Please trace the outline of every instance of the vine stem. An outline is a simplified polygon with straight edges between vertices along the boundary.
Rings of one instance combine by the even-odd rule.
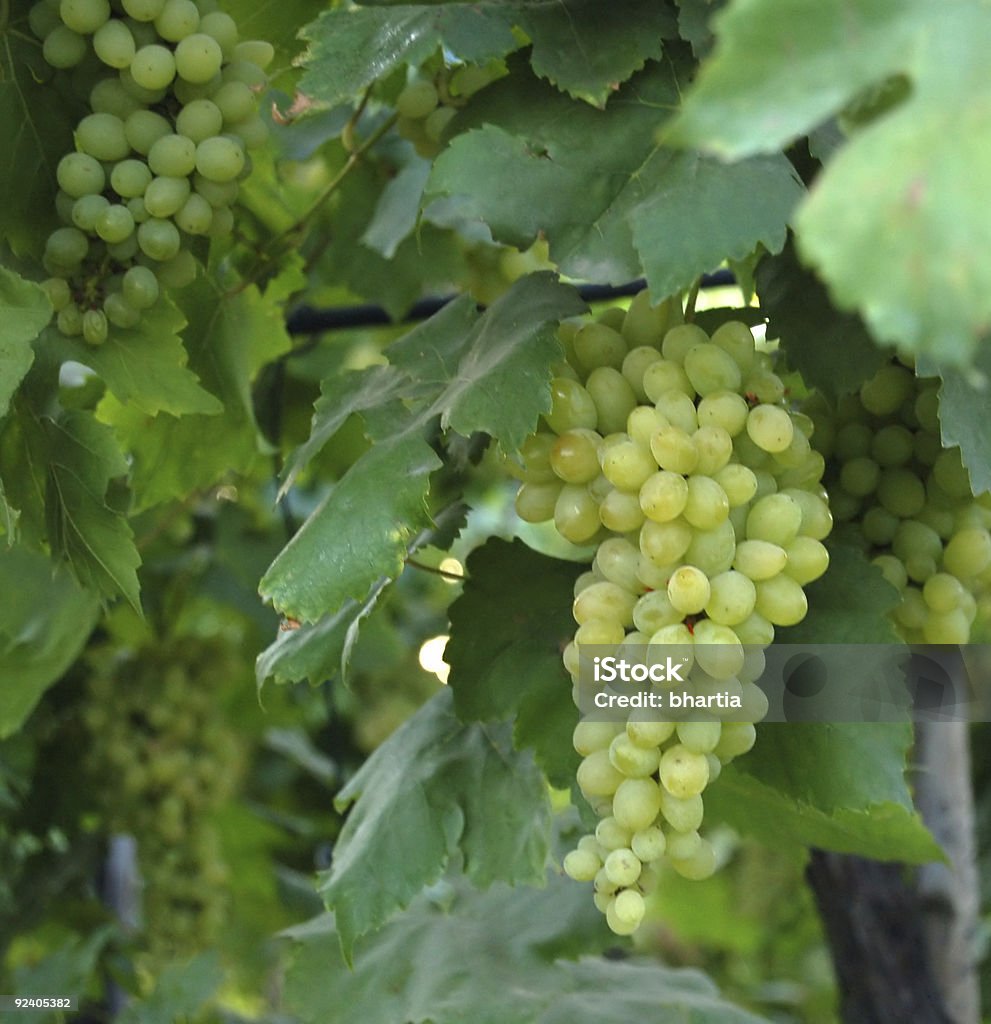
[[[410,567],[441,576],[445,579],[454,582],[464,582],[467,578],[464,574],[452,572],[441,568],[427,565],[411,558],[406,558],[406,564]]]
[[[4,32],[8,26],[10,9],[9,0],[0,0],[0,32]]]
[[[687,295],[684,317],[685,323],[691,323],[694,321],[696,304],[701,284],[701,279],[696,279],[689,291]]]

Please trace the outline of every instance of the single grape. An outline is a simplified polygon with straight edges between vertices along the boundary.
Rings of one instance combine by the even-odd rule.
[[[178,230],[172,222],[164,219],[152,218],[138,226],[137,233],[138,243],[142,251],[153,260],[162,261],[170,259],[178,253],[181,243],[180,236]]]
[[[213,37],[203,33],[194,33],[185,36],[178,44],[174,54],[176,71],[185,80],[194,84],[200,84],[210,81],[219,71],[223,62],[223,55],[220,45]]]
[[[82,323],[82,334],[85,341],[89,344],[95,346],[101,345],[107,340],[108,330],[107,318],[103,310],[88,310],[83,314]]]
[[[66,69],[74,67],[82,61],[87,53],[87,45],[85,37],[73,31],[64,25],[59,25],[48,34],[44,40],[42,50],[43,57],[50,66],[59,69]]]
[[[199,10],[191,0],[166,0],[161,12],[155,17],[155,27],[161,37],[171,42],[177,43],[195,32],[199,26],[200,18]]]
[[[97,29],[93,38],[93,50],[103,63],[118,70],[129,67],[136,53],[136,47],[134,37],[126,23],[116,18],[107,21]]]
[[[108,0],[61,0],[59,11],[62,20],[67,27],[73,31],[82,35],[93,33],[109,19],[111,11]]]
[[[56,170],[56,175],[60,188],[68,195],[75,198],[102,192],[106,183],[106,176],[103,168],[98,160],[84,153],[69,153],[61,159]]]
[[[174,79],[176,72],[175,60],[172,51],[158,44],[145,45],[136,51],[128,69],[130,76],[137,85],[152,92],[166,88]],[[121,79],[126,83],[127,79]]]

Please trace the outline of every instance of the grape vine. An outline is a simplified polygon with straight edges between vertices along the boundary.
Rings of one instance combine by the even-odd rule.
[[[710,336],[684,318],[677,298],[652,307],[647,292],[640,292],[626,312],[611,309],[594,321],[561,325],[568,361],[557,369],[546,426],[524,444],[517,511],[531,523],[553,519],[557,531],[573,544],[596,544],[594,562],[575,585],[576,636],[564,653],[564,663],[577,684],[580,649],[586,645],[662,645],[692,652],[691,686],[700,693],[714,686],[737,691],[743,709],[728,717],[676,722],[635,711],[624,724],[584,719],[575,729],[579,786],[601,821],[564,860],[565,871],[577,881],[594,882],[596,903],[614,932],[628,935],[638,927],[662,857],[686,878],[705,879],[716,869],[716,852],[701,833],[704,790],[726,763],[753,747],[756,722],[767,712],[766,698],[755,682],[763,671],[762,649],[773,641],[776,627],[799,623],[809,607],[802,587],[825,572],[830,558],[822,542],[833,523],[823,486],[824,457],[810,445],[814,421],[790,409],[771,353],[759,349],[744,322],[726,322]]]
[[[86,87],[89,111],[75,127],[75,150],[58,162],[56,208],[63,225],[48,236],[42,261],[49,278],[44,282],[60,333],[103,345],[111,327],[132,328],[157,300],[162,288],[182,288],[197,274],[197,238],[224,238],[232,232],[239,183],[251,170],[247,151],[265,142],[268,129],[258,113],[256,93],[267,81],[264,70],[275,54],[267,41],[239,41],[237,23],[208,0],[69,0],[40,0],[31,10],[28,24],[42,42],[44,59],[57,71],[72,72],[77,87]]]

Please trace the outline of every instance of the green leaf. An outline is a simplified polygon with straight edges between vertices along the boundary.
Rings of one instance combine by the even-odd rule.
[[[807,385],[834,397],[857,390],[889,357],[874,344],[862,322],[857,316],[836,310],[822,285],[814,275],[798,264],[793,249],[790,245],[779,255],[765,257],[757,267],[756,279],[761,305],[769,319],[767,337],[779,339],[786,353],[789,366],[799,371]]]
[[[858,548],[834,540],[829,542],[830,564],[828,571],[819,579],[806,587],[810,611],[801,623],[792,627],[777,629],[776,642],[788,644],[901,644],[888,615],[899,603],[899,592],[885,580],[879,568],[871,564]]]
[[[0,548],[0,579],[16,582],[16,586],[0,587],[0,679],[6,680],[0,688],[0,739],[5,739],[20,728],[47,688],[59,680],[84,647],[99,615],[99,601],[94,593],[82,590],[67,571],[53,568],[51,560],[43,555],[18,546]]]
[[[133,403],[137,410],[149,416],[164,412],[177,416],[189,413],[216,415],[224,409],[222,403],[200,386],[196,375],[187,368],[187,355],[179,336],[187,320],[172,302],[165,298],[143,314],[140,323],[132,328],[111,327],[106,343],[98,347],[81,346],[78,338],[68,338],[53,330],[48,332],[47,343],[63,360],[75,360],[92,368],[103,380],[121,403]]]
[[[919,863],[940,859],[942,852],[914,810],[904,775],[907,756],[913,742],[910,724],[867,723],[839,724],[768,723],[759,727],[757,745],[747,756],[725,769],[706,796],[707,812],[743,831],[776,845],[813,846],[882,859]]]
[[[137,511],[215,484],[229,473],[249,473],[263,449],[253,408],[251,386],[261,368],[291,348],[285,328],[280,280],[276,279],[263,294],[253,285],[233,295],[220,294],[209,280],[201,279],[180,292],[180,305],[189,325],[184,336],[190,355],[190,369],[198,376],[204,387],[224,404],[222,415],[189,414],[180,419],[160,415],[151,417],[137,409],[106,398],[100,408],[101,417],[113,425],[125,448],[133,454],[132,483]],[[295,274],[295,268],[290,265],[286,273]]]
[[[458,300],[459,314],[442,318],[443,332],[412,332],[388,348],[387,354],[398,367],[405,369],[418,384],[442,388],[430,411],[441,413],[441,427],[449,427],[466,437],[480,430],[499,440],[507,450],[515,450],[534,429],[539,414],[550,410],[549,366],[563,354],[556,335],[559,320],[585,312],[587,308],[574,289],[557,281],[553,273],[541,272],[523,276],[478,318],[467,332],[456,324],[465,322],[463,312],[472,306],[467,295]]]
[[[437,887],[379,933],[357,945],[354,969],[348,970],[336,954],[337,936],[330,914],[285,932],[295,947],[286,982],[287,1004],[304,1024],[333,1020],[341,1005],[347,1005],[355,1021],[429,1021],[433,1024],[506,1024],[511,1021],[538,1024],[627,1024],[631,1021],[707,1024],[760,1024],[760,1019],[722,1000],[712,982],[698,971],[663,967],[653,960],[586,957],[575,962],[564,958],[579,952],[614,947],[619,940],[605,931],[601,915],[592,906],[588,889],[552,873],[544,890],[496,885],[486,892],[475,892],[460,880]]]
[[[133,541],[133,534],[126,518],[107,504],[107,493],[111,480],[126,475],[128,467],[110,429],[97,421],[89,413],[70,411],[44,423],[50,442],[46,506],[49,539],[54,553],[67,560],[73,572],[83,585],[110,599],[122,594],[134,608],[140,610],[137,570],[141,560]]]
[[[370,595],[362,602],[350,600],[344,603],[335,614],[325,616],[314,623],[304,623],[297,628],[282,632],[272,644],[258,655],[256,662],[256,680],[259,690],[269,678],[278,684],[309,680],[314,686],[344,674],[345,661],[362,619],[371,612],[383,588],[379,586],[372,589]]]
[[[520,44],[512,33],[512,7],[495,3],[406,6],[358,7],[325,11],[318,20],[304,29],[302,35],[310,44],[301,61],[306,68],[299,87],[303,93],[329,105],[341,104],[359,94],[374,81],[404,63],[415,66],[423,62],[443,44],[462,60],[481,63],[517,49]]]
[[[361,242],[386,259],[393,259],[401,242],[411,234],[417,224],[421,198],[431,167],[430,161],[413,157],[383,189],[373,217],[361,237]]]
[[[583,566],[538,554],[518,541],[510,543],[494,538],[472,553],[467,562],[467,579],[462,593],[449,609],[451,632],[444,656],[451,667],[449,683],[457,713],[464,721],[488,721],[517,716],[515,740],[519,747],[533,746],[538,761],[554,786],[568,788],[579,763],[570,739],[578,717],[571,698],[571,682],[561,662],[561,651],[574,632],[571,610],[574,582]]]
[[[381,925],[395,911],[406,906],[421,889],[439,878],[451,856],[460,848],[468,878],[484,887],[499,879],[515,884],[543,880],[548,846],[549,807],[543,778],[528,755],[514,752],[508,725],[463,724],[453,715],[451,694],[446,689],[428,702],[371,755],[337,798],[341,809],[356,801],[336,844],[331,868],[321,876],[319,889],[328,909],[335,910],[341,948],[349,960],[356,939]]]
[[[563,0],[557,3],[522,3],[517,5],[517,20],[532,41],[531,64],[536,74],[577,98],[603,108],[608,98],[649,60],[658,60],[663,54],[663,40],[676,36],[676,24],[673,12],[667,4],[659,2],[644,5],[638,0],[614,0],[606,6],[598,0]]]
[[[187,963],[171,963],[162,970],[158,977],[153,992],[144,999],[130,1004],[117,1018],[120,1024],[175,1024],[176,1021],[191,1017],[203,1008],[222,984],[224,976],[219,954],[214,950],[199,955]]]
[[[653,295],[669,295],[690,285],[697,277],[718,267],[725,259],[742,260],[760,243],[770,252],[778,252],[785,243],[788,219],[805,190],[787,159],[779,154],[728,164],[693,153],[666,155],[667,166],[659,173],[650,197],[637,206],[633,219],[633,240],[640,253],[648,285]]]
[[[958,365],[966,362],[991,325],[991,272],[984,257],[991,242],[991,216],[981,184],[991,175],[991,90],[983,80],[984,52],[976,41],[991,38],[991,10],[976,0],[962,0],[947,7],[893,0],[851,6],[842,0],[796,3],[784,10],[772,0],[748,0],[730,6],[719,20],[720,41],[672,133],[679,141],[734,156],[773,149],[813,128],[869,87],[880,87],[889,76],[902,73],[910,83],[906,100],[857,131],[833,157],[795,220],[801,256],[817,268],[839,307],[859,310],[877,340]]]
[[[377,444],[354,463],[275,560],[259,584],[259,592],[282,613],[305,622],[314,622],[326,614],[333,614],[350,599],[363,600],[379,577],[395,578],[401,571],[410,539],[431,522],[426,505],[429,473],[441,466],[441,461],[417,429],[409,429]]]
[[[652,288],[668,289],[689,282],[730,255],[743,258],[761,242],[774,249],[784,244],[786,221],[801,189],[784,157],[729,167],[660,147],[654,137],[665,112],[677,104],[679,86],[671,65],[649,65],[612,98],[604,112],[576,102],[530,78],[518,63],[511,75],[486,89],[452,123],[459,131],[436,160],[427,188],[428,195],[457,197],[465,216],[485,222],[497,240],[525,249],[540,235],[546,236],[551,256],[564,273],[581,279],[619,283],[647,272]],[[717,231],[710,241],[699,227],[699,219]],[[746,190],[748,203],[739,202],[739,192]]]
[[[534,429],[540,412],[549,408],[550,365],[561,355],[555,327],[557,320],[585,309],[574,290],[544,272],[522,278],[480,317],[467,295],[452,303],[386,350],[394,365],[325,381],[317,407],[310,439],[289,462],[289,482],[354,412],[362,413],[374,444],[350,468],[310,516],[261,581],[260,591],[279,611],[308,623],[337,612],[348,599],[362,600],[380,577],[395,578],[401,569],[410,540],[431,522],[426,510],[429,473],[443,464],[424,438],[436,431],[436,420],[466,436],[484,430],[513,450]]]
[[[31,344],[51,318],[52,306],[45,293],[39,286],[0,266],[0,418],[6,415],[10,407],[10,400],[33,363],[34,355]]]
[[[941,371],[942,383],[939,394],[939,414],[942,442],[945,447],[959,446],[962,459],[969,473],[974,494],[980,494],[991,490],[991,424],[987,415],[989,382],[991,378],[991,346],[985,345],[978,350],[970,372],[947,367]],[[922,361],[917,368],[920,373],[935,373],[937,368],[927,361]]]
[[[5,26],[0,31],[0,122],[4,127],[4,144],[0,152],[0,194],[6,198],[0,206],[0,238],[6,238],[16,253],[40,252],[48,231],[57,226],[54,204],[56,166],[61,157],[72,148],[72,129],[78,110],[51,82],[51,70],[43,60],[40,46],[24,24],[15,30]]]
[[[238,24],[240,39],[252,39],[265,40],[273,44],[278,52],[288,58],[297,53],[302,47],[298,39],[299,27],[319,15],[326,7],[326,0],[225,0],[224,11],[232,15]],[[276,65],[281,66],[281,61],[277,60]]]

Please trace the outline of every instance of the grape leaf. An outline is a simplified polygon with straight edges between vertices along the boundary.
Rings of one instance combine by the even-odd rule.
[[[984,345],[978,349],[970,371],[953,368],[943,368],[940,372],[942,383],[939,394],[939,414],[942,440],[945,447],[959,445],[962,459],[969,473],[974,493],[980,494],[991,490],[991,426],[987,415],[989,382],[991,378],[991,346]],[[937,374],[938,368],[930,361],[923,360],[918,363],[918,373]]]
[[[401,571],[410,539],[431,522],[426,507],[429,474],[443,464],[415,426],[375,444],[343,476],[274,561],[259,584],[259,592],[281,612],[307,623],[334,613],[350,599],[363,600],[379,577],[395,578]]]
[[[958,365],[966,362],[991,328],[991,272],[984,257],[991,242],[991,219],[982,184],[991,173],[989,89],[983,77],[985,41],[991,38],[991,10],[976,0],[946,6],[891,0],[852,6],[841,0],[797,3],[784,10],[771,0],[749,0],[730,6],[718,21],[720,43],[674,125],[673,138],[731,156],[771,150],[816,126],[869,86],[878,86],[893,74],[904,74],[910,83],[907,99],[857,132],[832,158],[795,220],[800,253],[819,270],[838,306],[859,310],[877,340]]]
[[[337,841],[331,868],[322,874],[318,888],[328,908],[335,910],[342,951],[349,960],[356,939],[381,925],[396,910],[406,906],[424,886],[437,880],[456,849],[462,852],[467,876],[482,887],[498,880],[514,883],[542,881],[548,848],[549,806],[544,783],[530,756],[513,751],[508,725],[461,724],[453,714],[451,693],[445,689],[428,702],[373,753],[338,796],[336,803],[342,809],[355,802]]]
[[[46,992],[70,994],[85,992],[97,969],[101,954],[117,935],[115,926],[96,927],[85,936],[72,937],[63,942],[53,951],[36,962],[27,961],[15,967],[13,973],[17,991],[32,994]],[[42,1012],[33,1011],[32,1016],[43,1024],[56,1024],[58,1017],[63,1015],[60,1011]]]
[[[348,970],[336,954],[337,937],[332,915],[324,915],[282,934],[294,944],[286,982],[287,1004],[304,1024],[331,1020],[341,1005],[348,1005],[355,1021],[429,1021],[433,1024],[506,1024],[507,1020],[542,1024],[627,1024],[631,1021],[707,1024],[760,1024],[760,1018],[721,1000],[713,983],[699,971],[664,967],[652,960],[584,957],[576,962],[564,959],[576,953],[615,946],[617,940],[605,930],[601,915],[592,906],[587,890],[558,875],[550,875],[544,890],[495,884],[490,891],[476,892],[458,878],[417,899],[409,910],[374,936],[357,943],[354,969]]]
[[[394,578],[401,569],[410,538],[430,523],[425,504],[429,474],[442,463],[424,438],[436,431],[436,419],[466,436],[484,430],[513,449],[534,429],[539,413],[549,407],[549,366],[561,353],[551,324],[584,308],[574,290],[545,273],[525,276],[480,316],[467,295],[449,305],[386,350],[394,365],[365,371],[357,378],[325,381],[309,441],[290,465],[290,477],[323,446],[352,412],[361,412],[373,444],[351,467],[274,562],[260,583],[260,593],[280,611],[306,622],[335,614],[346,600],[362,600],[380,576]]]
[[[510,543],[493,538],[467,558],[467,579],[462,593],[449,608],[451,631],[444,657],[451,667],[449,683],[457,713],[464,721],[485,721],[516,716],[515,738],[518,748],[533,746],[538,761],[554,786],[568,788],[578,764],[570,739],[578,717],[571,699],[571,683],[561,661],[561,652],[575,629],[570,613],[574,581],[583,566],[538,554],[518,541]]]
[[[58,680],[84,647],[99,613],[99,601],[92,592],[82,590],[67,571],[53,568],[51,560],[43,555],[18,546],[0,548],[0,579],[16,582],[16,586],[0,587],[0,679],[6,680],[0,688],[0,739],[5,739],[19,729],[47,688]]]
[[[520,44],[511,31],[512,8],[502,4],[481,3],[477,4],[417,5],[392,6],[387,8],[358,7],[325,11],[317,21],[305,27],[302,35],[309,45],[301,60],[306,69],[299,90],[315,99],[329,105],[339,104],[357,95],[374,81],[405,62],[415,66],[427,59],[442,43],[459,58],[473,62],[483,62],[515,50]]]
[[[759,727],[757,745],[745,758],[727,767],[706,795],[707,810],[736,827],[768,842],[809,845],[882,859],[921,863],[941,858],[941,851],[914,810],[904,774],[908,752],[912,744],[912,730],[909,724],[873,723],[768,723]]]
[[[55,331],[48,332],[48,345],[65,360],[75,360],[92,368],[103,380],[121,403],[133,403],[137,410],[152,417],[163,411],[176,416],[188,413],[215,415],[224,410],[221,402],[198,385],[197,376],[187,368],[187,354],[178,335],[187,324],[182,314],[172,302],[166,299],[144,313],[139,324],[131,328],[112,327],[105,343],[99,347],[81,346],[78,338],[68,338]]]
[[[824,288],[814,275],[798,264],[793,248],[790,246],[777,256],[766,256],[758,266],[756,276],[758,295],[769,322],[766,336],[779,339],[786,353],[789,366],[799,371],[806,384],[834,397],[857,390],[889,357],[874,344],[862,322],[857,316],[837,311],[830,302]]]
[[[518,22],[532,42],[531,65],[535,73],[575,97],[601,108],[615,91],[649,60],[658,60],[662,56],[664,40],[676,36],[676,24],[673,11],[666,3],[657,2],[645,5],[638,0],[614,0],[606,6],[598,0],[562,0],[556,3],[521,3],[516,6]]]
[[[55,190],[55,169],[61,157],[72,148],[72,129],[76,107],[51,84],[51,71],[42,58],[40,45],[32,38],[25,24],[22,31],[0,26],[0,122],[4,127],[4,144],[0,151],[0,194],[6,198],[0,206],[0,238],[6,238],[16,254],[35,253],[41,249],[47,232],[58,225],[53,201]]]
[[[126,518],[107,504],[107,491],[112,479],[127,475],[128,467],[110,429],[85,412],[69,411],[43,422],[50,444],[47,470],[46,517],[53,552],[67,560],[73,572],[83,585],[109,599],[122,594],[135,609],[140,610],[137,569],[141,562]]]
[[[725,259],[742,260],[759,244],[770,252],[778,252],[785,243],[788,218],[805,191],[793,168],[783,156],[760,157],[729,164],[693,153],[665,154],[666,167],[658,174],[651,196],[638,205],[633,216],[633,240],[641,258],[649,288],[654,295],[669,295],[690,285],[698,277],[717,268]]]
[[[0,312],[2,316],[0,323],[0,419],[8,413],[11,399],[21,381],[31,367],[34,357],[32,343],[51,318],[52,312],[51,304],[44,292],[39,286],[0,266]]]
[[[806,587],[810,611],[799,625],[776,630],[776,641],[783,644],[901,644],[888,615],[899,604],[899,593],[884,578],[879,568],[871,564],[859,549],[837,541],[830,541],[827,545],[830,555],[830,567],[823,576]],[[856,601],[851,600],[851,593],[856,593]]]
[[[643,264],[653,287],[667,287],[672,282],[688,283],[732,253],[742,258],[761,241],[775,249],[784,243],[786,221],[800,190],[784,157],[734,166],[686,157],[659,146],[654,137],[665,112],[678,104],[679,86],[671,65],[652,65],[632,78],[601,111],[570,99],[533,79],[517,63],[511,75],[487,88],[451,123],[458,132],[436,160],[427,188],[427,196],[457,197],[465,215],[486,223],[497,240],[525,249],[539,236],[546,236],[551,257],[566,275],[613,284],[639,276]],[[712,245],[700,241],[698,201],[731,195],[733,201],[712,212],[719,220],[719,233]],[[748,203],[738,202],[737,191],[746,189]]]
[[[253,285],[233,295],[219,294],[208,280],[201,279],[180,292],[180,305],[189,325],[184,336],[190,355],[190,367],[205,387],[223,403],[223,415],[190,414],[179,419],[161,415],[151,417],[133,406],[123,406],[113,398],[105,398],[100,408],[101,418],[112,424],[126,449],[133,454],[132,481],[137,511],[214,484],[230,472],[247,473],[259,457],[260,443],[250,388],[261,367],[291,348],[285,328],[279,280],[275,280],[263,294]],[[294,275],[297,269],[291,265],[286,272]]]
[[[383,189],[374,213],[361,237],[360,241],[386,259],[393,259],[401,242],[409,236],[417,224],[421,197],[431,168],[431,162],[414,156]]]
[[[274,45],[279,56],[289,57],[297,53],[301,47],[298,37],[298,28],[317,16],[326,8],[325,0],[225,0],[224,10],[232,16],[238,24],[241,39],[255,39],[268,41]]]

